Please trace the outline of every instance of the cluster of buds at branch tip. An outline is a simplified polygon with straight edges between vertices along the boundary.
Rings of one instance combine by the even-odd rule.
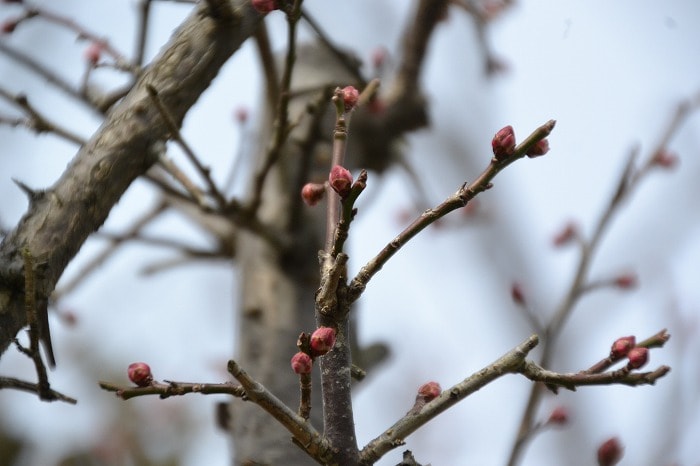
[[[251,3],[254,9],[260,13],[265,14],[275,10],[279,9],[278,0],[252,0]]]
[[[292,357],[291,362],[291,366],[293,370],[296,374],[307,374],[311,373],[313,362],[312,358],[307,354],[303,352],[299,351]]]
[[[569,415],[567,408],[561,406],[557,406],[551,413],[547,421],[547,424],[552,425],[564,425],[568,423]]]
[[[359,91],[355,87],[351,86],[347,86],[341,90],[345,112],[350,112],[356,107],[359,100]]]
[[[610,358],[615,361],[626,357],[630,350],[636,346],[636,338],[633,336],[619,337],[612,345],[610,353]]]
[[[597,453],[598,465],[601,466],[613,466],[619,462],[623,455],[623,449],[618,438],[612,437],[599,446]]]
[[[349,170],[339,165],[334,165],[329,174],[329,181],[331,188],[343,198],[347,197],[351,190],[353,181],[353,178]]]
[[[627,354],[628,361],[627,368],[630,370],[638,369],[644,366],[648,361],[648,356],[649,350],[644,347],[633,347]]]
[[[330,327],[320,327],[312,333],[310,340],[310,345],[311,351],[314,356],[321,356],[326,354],[334,347],[336,339],[336,330]]]
[[[492,139],[492,147],[495,158],[500,161],[504,160],[513,155],[516,144],[515,134],[512,126],[508,125],[497,132]]]
[[[145,387],[150,385],[153,381],[153,377],[149,365],[143,362],[137,362],[129,365],[127,370],[128,374],[129,380],[135,384],[140,387]]]
[[[304,202],[309,206],[314,206],[320,202],[323,198],[325,194],[325,188],[324,184],[318,183],[306,183],[302,188],[301,192],[301,196]]]

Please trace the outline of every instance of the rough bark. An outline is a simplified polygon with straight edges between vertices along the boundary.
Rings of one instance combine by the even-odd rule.
[[[57,182],[47,190],[28,192],[30,199],[28,210],[16,227],[0,243],[0,353],[5,351],[19,330],[27,324],[24,302],[24,285],[22,249],[27,248],[35,260],[38,311],[45,323],[48,298],[68,263],[77,253],[89,235],[102,225],[112,208],[132,182],[151,167],[168,135],[168,130],[146,91],[147,84],[155,87],[175,121],[180,125],[188,111],[211,82],[226,61],[251,34],[259,22],[260,16],[247,6],[241,7],[228,0],[201,2],[175,33],[158,58],[143,72],[130,92],[108,115],[104,123],[87,144],[83,146]],[[42,333],[43,342],[49,341],[48,328],[45,324]]]

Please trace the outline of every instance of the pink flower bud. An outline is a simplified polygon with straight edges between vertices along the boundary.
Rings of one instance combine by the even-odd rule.
[[[90,65],[95,66],[99,62],[104,46],[98,42],[93,42],[85,49],[84,56],[86,60]]]
[[[311,206],[315,206],[324,197],[325,193],[325,187],[323,184],[315,183],[308,183],[304,185],[301,191],[301,196],[303,200],[307,205]]]
[[[324,355],[330,351],[335,344],[336,338],[336,333],[335,329],[328,327],[320,327],[312,333],[310,340],[310,347],[314,356],[319,356]]]
[[[344,104],[345,111],[348,112],[355,108],[359,99],[359,93],[357,89],[352,86],[347,86],[342,89],[343,100]]]
[[[610,358],[614,360],[618,360],[624,357],[626,357],[630,350],[635,347],[636,343],[636,338],[633,336],[619,337],[612,345],[610,354]]]
[[[311,371],[313,362],[311,357],[307,354],[303,352],[298,352],[291,358],[291,366],[293,370],[296,374],[309,374]]]
[[[236,121],[240,124],[243,124],[248,120],[249,116],[249,112],[247,108],[242,106],[236,109],[234,113],[234,117]]]
[[[652,165],[667,169],[673,168],[677,165],[679,161],[678,157],[674,154],[666,150],[661,150],[655,153],[651,161]]]
[[[277,0],[252,0],[251,3],[254,9],[261,13],[266,14],[270,12],[279,9]]]
[[[549,141],[545,138],[540,140],[531,147],[529,149],[526,154],[530,158],[532,158],[544,155],[549,151]]]
[[[3,34],[9,34],[13,32],[16,28],[18,24],[17,20],[11,19],[13,20],[7,20],[3,22],[0,26],[0,32]]]
[[[350,192],[353,182],[353,178],[350,172],[345,168],[339,165],[335,165],[331,170],[329,176],[329,182],[332,189],[338,193],[344,199]]]
[[[497,132],[492,139],[492,147],[495,158],[499,160],[503,160],[511,156],[514,152],[516,143],[514,131],[512,126],[508,125]]]
[[[375,69],[380,68],[385,64],[388,54],[388,50],[384,47],[381,46],[374,49],[372,53],[371,58],[372,65]]]
[[[429,402],[437,397],[441,394],[442,390],[440,386],[437,382],[431,381],[420,386],[418,390],[418,397],[422,398],[425,402]]]
[[[568,222],[565,226],[559,233],[557,233],[553,239],[553,243],[555,247],[561,247],[569,243],[575,239],[579,236],[578,228],[576,224],[572,222]]]
[[[627,352],[627,357],[629,361],[627,365],[628,369],[638,369],[644,366],[648,361],[648,349],[644,347],[634,347]]]
[[[129,365],[127,370],[130,381],[140,387],[144,387],[148,386],[152,383],[153,379],[149,365],[145,363],[141,362],[137,362]]]
[[[622,447],[619,441],[616,437],[612,437],[602,444],[600,446],[597,451],[598,465],[601,466],[613,466],[621,460],[623,453]]]
[[[624,274],[619,276],[614,279],[614,285],[621,289],[631,289],[636,287],[638,283],[638,280],[636,275],[632,273],[627,273],[629,274]]]
[[[547,421],[547,424],[564,425],[568,423],[568,418],[569,414],[567,409],[563,406],[559,406],[554,409],[551,413]]]
[[[525,295],[521,285],[518,283],[514,283],[511,288],[511,296],[514,302],[520,306],[525,306],[526,304]]]

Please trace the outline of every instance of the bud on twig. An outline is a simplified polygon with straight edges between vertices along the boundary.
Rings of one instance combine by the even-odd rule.
[[[613,283],[617,288],[624,289],[632,289],[636,287],[638,283],[637,276],[632,273],[628,273],[619,276],[615,278]]]
[[[513,300],[517,305],[522,306],[526,306],[526,301],[524,292],[521,285],[517,282],[512,284],[511,291],[511,296]]]
[[[628,336],[619,338],[613,343],[610,354],[610,358],[614,360],[618,360],[626,357],[630,350],[636,346],[636,340],[634,336]]]
[[[335,329],[328,327],[320,327],[311,334],[310,343],[311,350],[314,356],[322,356],[329,352],[335,344],[336,337],[336,333]]]
[[[597,452],[598,464],[600,466],[613,466],[619,462],[622,458],[623,450],[618,439],[615,436],[602,443]]]
[[[356,106],[358,102],[359,98],[359,91],[355,87],[351,86],[347,86],[342,89],[342,93],[345,112],[349,112],[353,110]]]
[[[644,366],[648,361],[648,349],[644,347],[633,347],[627,354],[629,362],[628,363],[627,368],[631,370],[634,369],[638,369]]]
[[[516,144],[515,135],[512,126],[508,125],[497,132],[492,139],[492,147],[494,156],[498,160],[503,160],[511,156],[514,152]]]
[[[652,165],[667,169],[675,168],[679,161],[678,157],[674,154],[666,150],[661,150],[655,153],[651,161]]]
[[[103,45],[98,42],[93,42],[85,49],[84,56],[86,60],[91,66],[95,66],[99,62],[103,49]]]
[[[526,155],[530,158],[532,158],[544,155],[549,151],[549,143],[546,138],[538,141],[527,151]]]
[[[301,191],[301,196],[303,200],[307,205],[311,206],[315,206],[324,197],[325,193],[325,185],[318,183],[308,183],[304,185]]]
[[[145,363],[141,362],[137,362],[129,365],[127,370],[130,381],[140,387],[144,387],[148,386],[152,383],[153,379],[149,365]]]
[[[568,423],[568,409],[562,406],[557,406],[552,412],[547,420],[547,424],[554,425],[564,425]]]
[[[311,357],[307,354],[303,352],[298,352],[291,358],[291,364],[293,371],[297,374],[309,374],[311,371],[313,362]]]
[[[261,13],[266,14],[274,10],[279,9],[278,0],[252,0],[251,3],[254,9]]]
[[[568,222],[562,230],[555,235],[553,239],[553,243],[555,247],[561,247],[571,242],[579,236],[578,226],[573,222]]]
[[[350,172],[345,168],[339,165],[335,165],[331,170],[329,176],[329,182],[332,189],[338,193],[341,198],[345,198],[350,192],[353,182],[353,178]]]

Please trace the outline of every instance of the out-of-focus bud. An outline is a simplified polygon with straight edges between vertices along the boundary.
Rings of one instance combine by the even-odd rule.
[[[324,185],[319,183],[308,183],[303,186],[301,192],[301,196],[303,200],[307,205],[311,206],[315,206],[324,197],[326,189]]]
[[[278,2],[277,0],[252,0],[251,3],[254,9],[261,13],[266,14],[274,10],[279,9]]]
[[[3,34],[9,34],[13,32],[16,28],[18,23],[16,20],[5,20],[0,26],[0,32]]]
[[[638,369],[644,366],[648,361],[648,349],[644,347],[634,347],[627,353],[628,363],[627,367],[630,369]]]
[[[336,333],[335,329],[328,327],[320,327],[312,333],[310,340],[310,346],[314,356],[319,356],[324,355],[330,351],[335,344],[336,337]]]
[[[547,421],[547,424],[558,425],[564,425],[568,423],[568,419],[569,415],[567,408],[561,406],[557,406],[551,413]]]
[[[638,283],[638,280],[636,275],[632,273],[628,273],[619,276],[614,279],[614,284],[617,288],[624,289],[632,289],[636,287]]]
[[[514,152],[516,144],[515,135],[512,126],[508,125],[497,132],[492,139],[492,147],[494,156],[498,160],[503,160],[511,156]]]
[[[246,123],[249,117],[249,111],[246,107],[242,106],[237,108],[236,108],[234,112],[234,117],[236,121],[240,124],[242,124]]]
[[[355,87],[351,86],[347,86],[342,89],[343,100],[345,112],[349,112],[355,108],[359,99],[359,91]]]
[[[532,158],[544,155],[549,151],[549,143],[547,138],[545,138],[540,140],[531,147],[529,149],[526,154],[530,158]]]
[[[137,362],[129,365],[127,370],[130,381],[140,387],[144,387],[148,386],[152,383],[153,379],[149,365],[143,362]]]
[[[84,56],[86,60],[91,66],[95,66],[99,62],[104,46],[98,42],[93,42],[85,49]]]
[[[386,61],[388,54],[388,50],[384,47],[381,46],[374,49],[372,53],[371,58],[372,66],[376,69],[382,68]]]
[[[307,354],[303,352],[298,352],[291,358],[291,366],[293,370],[296,374],[308,374],[311,372],[313,363],[312,358]]]
[[[674,154],[666,150],[660,150],[654,154],[651,163],[655,166],[667,169],[675,168],[679,161],[678,157]]]
[[[514,302],[520,306],[525,306],[526,302],[525,295],[521,284],[516,282],[512,284],[511,291],[511,296]]]
[[[613,466],[619,462],[623,455],[623,449],[618,438],[612,437],[599,446],[597,453],[598,465],[601,466]]]
[[[554,236],[553,241],[553,245],[556,247],[561,247],[571,242],[579,236],[578,226],[572,222],[568,222],[563,229]]]
[[[329,182],[332,189],[338,193],[344,199],[350,192],[353,182],[353,178],[350,172],[345,168],[339,165],[335,165],[331,170],[329,176]]]
[[[610,354],[610,358],[614,360],[618,360],[626,357],[630,350],[635,347],[636,343],[636,338],[633,336],[619,337],[612,345]]]

